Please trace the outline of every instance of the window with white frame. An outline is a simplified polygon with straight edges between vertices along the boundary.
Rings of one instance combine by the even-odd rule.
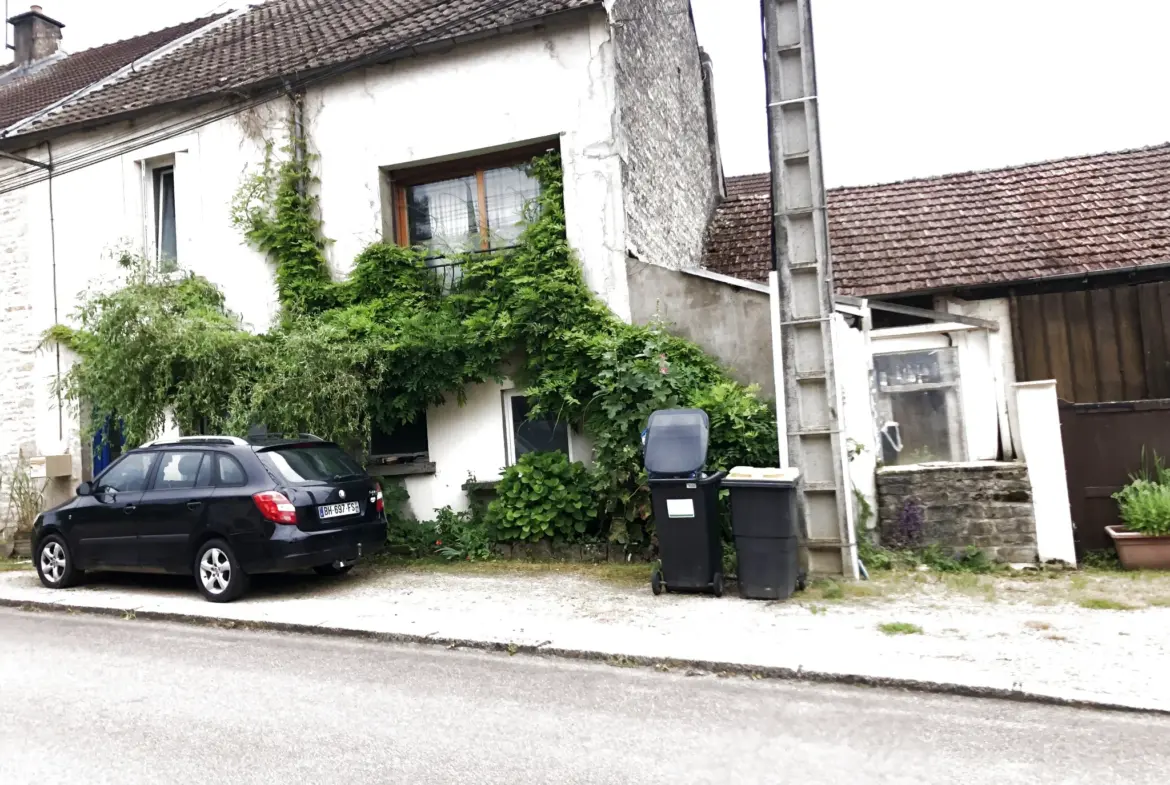
[[[153,257],[161,271],[168,272],[178,268],[177,217],[175,179],[175,168],[172,163],[150,166],[148,186],[150,194],[149,223],[153,248]]]
[[[504,405],[507,463],[510,466],[515,464],[520,456],[534,452],[562,451],[572,459],[571,442],[568,423],[549,416],[530,417],[531,408],[526,396],[521,391],[504,391]]]

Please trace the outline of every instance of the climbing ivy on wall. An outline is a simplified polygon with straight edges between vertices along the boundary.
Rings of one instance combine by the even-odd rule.
[[[600,519],[610,523],[609,536],[618,542],[641,539],[650,511],[641,460],[640,433],[652,410],[699,405],[712,417],[711,466],[725,468],[741,463],[772,464],[778,459],[773,409],[751,390],[735,382],[694,344],[670,334],[661,323],[635,327],[618,319],[592,294],[566,238],[560,156],[551,153],[530,162],[543,192],[526,210],[526,228],[515,248],[461,257],[463,276],[453,291],[444,292],[423,251],[378,243],[366,248],[345,280],[333,281],[326,261],[309,156],[290,155],[277,165],[270,147],[265,167],[245,181],[232,207],[235,224],[273,262],[282,309],[280,322],[264,335],[247,333],[213,284],[197,276],[163,277],[138,264],[120,289],[91,296],[79,307],[78,329],[56,326],[47,337],[71,346],[81,357],[63,382],[69,397],[122,417],[131,443],[157,431],[170,408],[185,431],[203,425],[215,431],[246,432],[251,423],[263,423],[274,431],[314,431],[360,452],[374,424],[389,430],[430,406],[458,403],[467,385],[500,377],[506,364],[535,403],[534,411],[566,420],[592,437],[596,456],[590,477]]]

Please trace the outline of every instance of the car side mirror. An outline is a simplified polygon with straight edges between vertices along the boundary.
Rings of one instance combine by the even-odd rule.
[[[76,492],[77,496],[91,496],[93,493],[93,485],[89,482],[83,482],[77,487]]]

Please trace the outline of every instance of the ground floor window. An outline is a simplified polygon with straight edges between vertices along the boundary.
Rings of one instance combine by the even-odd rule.
[[[370,458],[381,459],[393,458],[401,461],[424,460],[428,457],[429,448],[426,411],[418,412],[411,422],[401,424],[388,430],[374,426],[371,431],[369,450]]]
[[[573,459],[568,423],[550,416],[530,417],[531,407],[527,397],[520,391],[505,391],[504,396],[504,407],[507,459],[508,466],[515,464],[520,456],[533,452],[561,451]]]

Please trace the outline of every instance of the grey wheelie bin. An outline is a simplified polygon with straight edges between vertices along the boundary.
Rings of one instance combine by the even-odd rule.
[[[651,578],[652,592],[709,592],[719,597],[723,594],[722,550],[718,514],[718,493],[723,473],[706,475],[703,471],[707,456],[709,423],[706,413],[700,410],[662,410],[651,414],[645,436],[645,466],[648,472],[661,566],[655,569]]]
[[[789,598],[803,583],[799,565],[796,488],[800,472],[795,469],[759,469],[748,467],[736,467],[728,473],[722,484],[729,492],[732,528],[736,546],[738,587],[742,598],[776,600]]]

